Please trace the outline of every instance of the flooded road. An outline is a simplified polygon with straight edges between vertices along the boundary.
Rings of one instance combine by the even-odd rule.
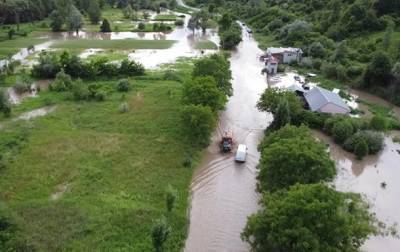
[[[216,131],[200,165],[194,175],[191,187],[192,192],[190,218],[190,227],[185,251],[190,252],[205,251],[232,252],[249,250],[248,245],[241,241],[240,234],[246,223],[247,216],[257,211],[259,195],[255,191],[257,166],[259,158],[257,146],[263,135],[263,131],[272,119],[272,117],[258,111],[255,106],[261,94],[267,87],[266,78],[260,74],[262,66],[257,57],[261,52],[253,38],[244,32],[242,41],[236,52],[232,52],[230,60],[233,79],[234,94],[230,99],[225,110],[220,116],[220,122]],[[232,130],[238,144],[246,144],[248,148],[248,155],[246,163],[237,165],[234,161],[234,154],[221,154],[218,145],[221,135],[226,130]]]

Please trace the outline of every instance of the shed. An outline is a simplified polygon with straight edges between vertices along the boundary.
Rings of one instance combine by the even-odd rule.
[[[315,87],[303,95],[311,111],[322,112],[320,113],[339,114],[348,114],[350,111],[350,109],[340,96],[336,93],[330,91],[320,87]]]
[[[266,54],[267,55],[271,55],[276,58],[278,59],[279,63],[283,63],[286,64],[290,63],[294,61],[300,61],[301,57],[302,57],[303,51],[299,48],[295,48],[289,47],[285,48],[279,47],[280,48],[275,47],[271,47],[267,49]]]

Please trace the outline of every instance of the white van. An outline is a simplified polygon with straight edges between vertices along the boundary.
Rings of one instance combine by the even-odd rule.
[[[244,162],[246,161],[247,147],[247,146],[243,144],[239,144],[237,150],[235,157],[235,161],[238,162]]]

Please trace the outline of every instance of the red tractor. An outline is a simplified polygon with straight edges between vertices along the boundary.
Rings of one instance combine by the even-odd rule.
[[[226,153],[231,151],[233,147],[234,143],[233,136],[232,132],[228,131],[224,132],[224,133],[220,142],[220,148],[222,152]]]

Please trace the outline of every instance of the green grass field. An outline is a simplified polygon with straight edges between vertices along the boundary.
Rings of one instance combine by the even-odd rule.
[[[4,59],[11,55],[15,54],[21,50],[21,49],[26,48],[31,45],[35,45],[46,42],[46,39],[37,38],[34,34],[23,37],[17,37],[11,40],[7,40],[3,41],[0,42],[0,59]]]
[[[78,102],[66,100],[63,93],[42,93],[39,98],[26,100],[21,106],[27,109],[46,104],[51,98],[57,109],[52,113],[25,123],[11,121],[3,128],[0,137],[0,149],[8,161],[5,167],[0,170],[0,199],[13,212],[20,231],[19,240],[25,240],[38,251],[152,251],[151,228],[154,220],[165,214],[172,228],[171,235],[166,244],[166,251],[178,251],[182,249],[185,240],[187,228],[188,190],[192,174],[192,168],[183,167],[183,162],[187,156],[196,156],[201,152],[200,147],[190,145],[182,135],[181,123],[179,123],[181,82],[163,81],[153,77],[158,73],[133,80],[133,90],[124,95],[114,92],[103,102]],[[165,213],[165,189],[169,184],[177,188],[179,195],[175,208],[170,215]],[[115,89],[117,80],[95,82]],[[128,102],[129,112],[121,113],[118,108],[122,102]]]
[[[110,49],[118,50],[141,49],[166,49],[172,46],[176,42],[172,40],[137,40],[133,39],[113,40],[107,40],[85,39],[81,39],[79,40],[72,40],[58,41],[51,46],[52,48],[65,49],[87,49],[91,48]]]
[[[175,21],[177,18],[177,16],[172,14],[160,14],[156,16],[155,19],[155,20],[160,21]]]
[[[210,41],[206,40],[208,41],[198,41],[195,46],[196,49],[203,50],[211,49],[214,50],[218,49],[218,47],[214,42]]]

